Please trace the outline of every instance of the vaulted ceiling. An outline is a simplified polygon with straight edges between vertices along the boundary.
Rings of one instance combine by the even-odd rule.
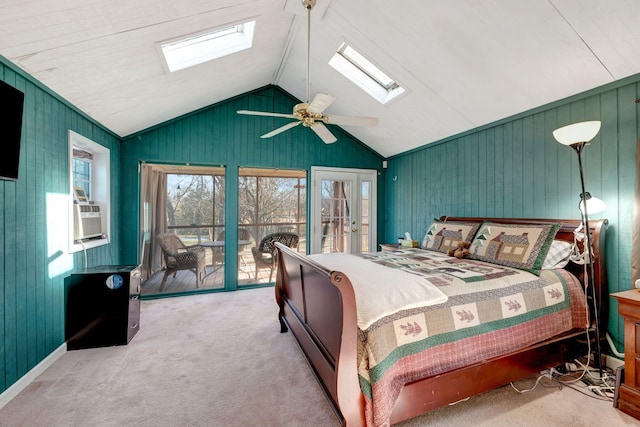
[[[338,98],[328,109],[332,114],[379,117],[377,127],[345,127],[347,131],[379,153],[387,157],[640,72],[640,10],[637,0],[552,0],[524,1],[502,0],[465,0],[450,2],[431,0],[319,0],[311,15],[311,93],[325,92]],[[307,16],[301,0],[5,0],[0,3],[0,53],[73,104],[122,137],[189,112],[269,84],[275,84],[304,102],[307,88]],[[256,18],[254,43],[250,49],[178,72],[167,73],[157,46],[162,41]],[[407,92],[385,106],[380,104],[328,65],[329,60],[344,40],[406,88]],[[265,143],[277,143],[277,135]]]

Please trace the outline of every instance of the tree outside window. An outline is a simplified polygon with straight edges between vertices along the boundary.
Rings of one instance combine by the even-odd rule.
[[[204,241],[214,241],[217,235],[224,227],[224,203],[225,183],[223,172],[219,174],[167,174],[167,211],[168,229],[173,229],[186,244],[193,244]]]

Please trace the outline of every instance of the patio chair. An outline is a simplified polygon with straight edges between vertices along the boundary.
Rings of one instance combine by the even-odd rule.
[[[277,232],[267,235],[262,239],[257,247],[252,247],[251,249],[255,264],[255,280],[257,281],[259,269],[269,268],[270,271],[269,282],[271,282],[273,271],[277,264],[277,250],[275,246],[275,242],[279,242],[291,248],[298,248],[299,235],[289,232]]]
[[[164,290],[165,283],[168,276],[173,273],[174,279],[178,270],[191,270],[196,276],[196,289],[202,283],[203,277],[206,271],[205,256],[205,250],[202,246],[196,245],[186,246],[176,234],[170,233],[157,235],[159,244],[162,250],[165,262],[165,272],[160,287],[160,291]]]

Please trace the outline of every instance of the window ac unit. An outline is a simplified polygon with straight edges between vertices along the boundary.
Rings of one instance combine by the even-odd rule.
[[[87,204],[74,204],[74,241],[95,237],[102,235],[102,219],[99,205]]]

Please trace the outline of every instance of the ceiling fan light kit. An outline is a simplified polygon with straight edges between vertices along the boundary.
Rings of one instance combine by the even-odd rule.
[[[311,129],[321,138],[324,143],[329,144],[336,142],[338,140],[324,124],[330,124],[352,126],[374,126],[378,124],[378,119],[374,117],[362,117],[329,115],[325,115],[324,111],[334,102],[336,98],[330,94],[318,93],[310,103],[310,26],[311,20],[310,15],[311,11],[316,4],[316,0],[301,0],[307,12],[307,101],[294,105],[292,114],[276,113],[246,110],[238,110],[237,114],[275,117],[295,119],[298,121],[289,123],[261,136],[261,138],[270,138],[278,134],[297,126],[301,124]]]

